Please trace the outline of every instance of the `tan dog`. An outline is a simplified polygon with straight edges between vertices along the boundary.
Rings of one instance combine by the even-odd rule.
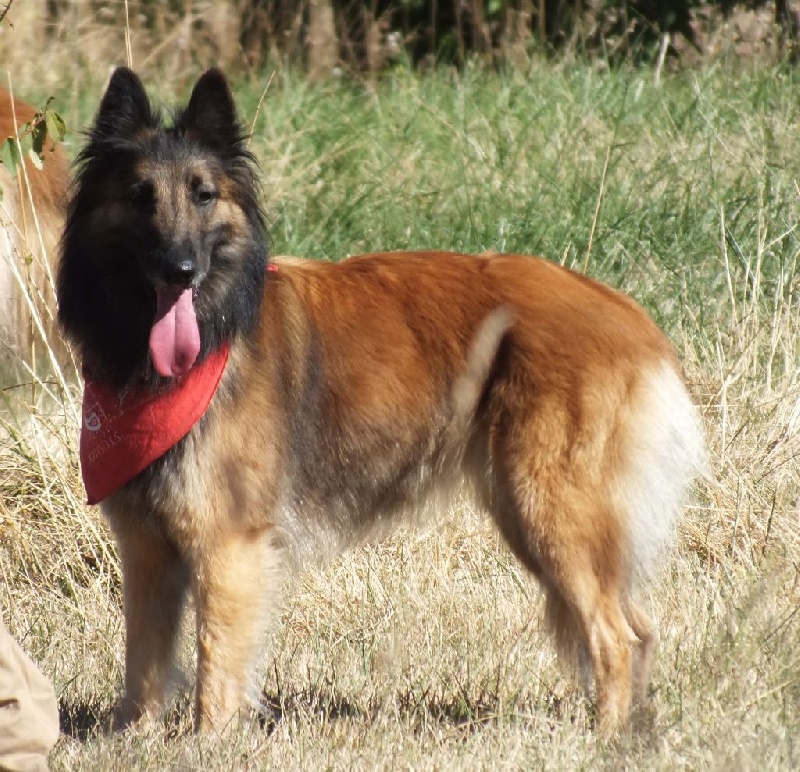
[[[58,346],[54,338],[55,301],[53,289],[57,244],[64,226],[70,176],[67,162],[61,146],[48,142],[41,171],[36,169],[29,159],[14,177],[0,164],[0,186],[3,196],[0,206],[0,363],[11,363],[20,358],[30,362],[32,342],[42,342],[43,331],[50,346]],[[15,137],[17,128],[32,120],[36,110],[0,87],[0,145],[9,137]],[[34,316],[40,320],[43,330],[35,323]],[[31,303],[35,312],[31,314]]]
[[[257,203],[254,174],[224,77],[212,69],[197,82],[188,105],[168,128],[152,109],[137,76],[122,68],[113,75],[85,150],[67,227],[59,284],[60,317],[88,372],[81,457],[90,500],[101,500],[119,543],[124,575],[127,642],[122,725],[161,709],[187,591],[196,597],[198,657],[196,726],[223,728],[243,705],[287,562],[347,546],[442,488],[466,481],[546,595],[549,622],[563,651],[585,656],[594,674],[600,723],[610,730],[626,720],[633,697],[644,698],[656,629],[636,600],[636,586],[669,547],[687,485],[704,461],[700,424],[669,342],[634,301],[593,280],[534,257],[420,252],[363,255],[336,264],[287,259],[267,267],[266,236]]]

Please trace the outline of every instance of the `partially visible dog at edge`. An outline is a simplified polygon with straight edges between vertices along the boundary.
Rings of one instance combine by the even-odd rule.
[[[64,227],[70,180],[69,167],[61,145],[47,142],[42,168],[37,170],[29,158],[14,177],[5,166],[0,165],[0,187],[2,194],[0,205],[0,367],[12,367],[20,361],[29,362],[33,344],[38,343],[43,354],[44,344],[62,354],[55,318],[54,280],[58,241]],[[19,127],[32,120],[36,112],[32,106],[18,99],[5,89],[0,88],[0,145],[9,137],[15,137]]]
[[[672,543],[687,487],[704,466],[704,440],[674,350],[637,303],[609,287],[540,258],[502,254],[475,256],[436,251],[366,254],[336,263],[287,259],[270,262],[255,168],[224,76],[213,68],[197,80],[187,105],[165,121],[132,71],[121,67],[113,74],[78,162],[77,185],[70,206],[58,279],[59,320],[81,357],[86,378],[81,458],[90,502],[100,500],[119,546],[123,572],[126,631],[125,693],[115,719],[120,728],[162,709],[187,592],[194,595],[197,621],[196,729],[223,729],[251,699],[263,640],[287,571],[313,554],[334,552],[415,510],[436,491],[466,484],[503,534],[511,550],[538,580],[546,598],[546,615],[560,652],[591,665],[600,728],[610,732],[627,722],[632,703],[644,701],[657,630],[636,594]],[[137,441],[128,448],[122,426],[133,411],[171,435],[168,444],[140,457]],[[197,388],[205,395],[188,401],[201,406],[182,425],[183,391]],[[174,398],[182,407],[157,413]]]

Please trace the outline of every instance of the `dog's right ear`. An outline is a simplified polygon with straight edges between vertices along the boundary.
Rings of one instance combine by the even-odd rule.
[[[118,67],[112,75],[98,110],[92,134],[96,138],[131,138],[143,129],[155,127],[157,123],[141,80],[134,72],[126,67]]]

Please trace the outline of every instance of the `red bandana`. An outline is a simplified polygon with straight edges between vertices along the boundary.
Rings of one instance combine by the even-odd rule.
[[[133,393],[122,395],[86,376],[83,400],[83,417],[80,444],[81,469],[89,504],[96,504],[121,488],[183,438],[206,411],[215,393],[227,363],[230,347],[224,346],[176,380],[173,387],[154,394]]]

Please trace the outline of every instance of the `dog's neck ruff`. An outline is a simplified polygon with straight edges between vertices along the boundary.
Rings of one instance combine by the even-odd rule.
[[[81,470],[89,504],[99,503],[129,482],[183,438],[206,412],[216,391],[226,367],[230,347],[226,344],[174,381],[168,388],[154,393],[120,392],[92,379],[90,374],[85,374],[80,445]]]

